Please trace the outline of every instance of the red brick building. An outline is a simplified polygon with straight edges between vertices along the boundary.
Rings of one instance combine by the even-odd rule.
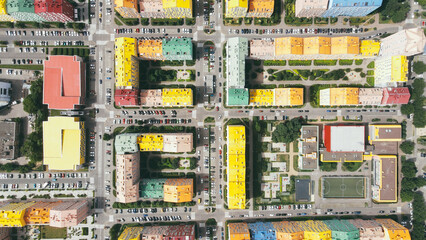
[[[396,88],[384,88],[383,94],[382,105],[405,104],[409,103],[410,96],[409,88],[405,87],[398,87]]]
[[[194,240],[195,238],[195,230],[194,225],[172,225],[167,227],[167,231],[164,235],[163,240]]]
[[[49,22],[69,22],[73,21],[74,13],[74,7],[66,0],[35,0],[34,5],[35,13],[44,19]]]
[[[139,106],[139,90],[135,89],[116,89],[115,91],[114,100],[116,105],[119,106]]]

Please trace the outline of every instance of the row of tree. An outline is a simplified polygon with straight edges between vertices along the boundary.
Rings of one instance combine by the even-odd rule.
[[[418,128],[422,128],[426,126],[426,112],[423,107],[425,98],[423,95],[423,91],[425,87],[424,79],[423,79],[417,78],[419,79],[415,79],[412,85],[412,96],[411,94],[412,103],[406,104],[402,106],[401,107],[401,111],[402,113],[407,115],[414,114],[413,119],[413,125]]]

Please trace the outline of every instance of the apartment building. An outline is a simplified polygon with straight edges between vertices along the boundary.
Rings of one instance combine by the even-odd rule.
[[[356,88],[348,87],[346,88],[332,88],[324,89],[320,90],[320,98],[319,105],[324,106],[335,106],[354,105],[358,105],[359,101],[359,88]]]
[[[35,13],[44,19],[44,21],[51,22],[61,22],[65,23],[74,21],[74,8],[72,4],[66,0],[34,0]]]
[[[360,17],[365,16],[369,14],[378,8],[382,5],[383,0],[329,0],[328,7],[326,11],[322,15],[322,17],[335,17],[339,16]]]
[[[245,209],[246,192],[245,189],[245,175],[246,169],[245,150],[246,142],[245,131],[245,127],[240,125],[228,125],[227,128],[227,144],[228,148],[227,163],[228,176],[227,181],[227,189],[228,209]]]
[[[13,22],[14,20],[14,18],[12,16],[8,15],[7,8],[7,0],[0,0],[0,21],[9,22]]]
[[[40,22],[44,21],[44,19],[35,13],[35,11],[34,0],[7,0],[6,2],[6,6],[7,12],[14,20],[19,21],[31,21]]]
[[[170,178],[172,179],[167,179],[164,184],[164,202],[180,203],[187,202],[191,202],[192,200],[194,191],[193,190],[193,179],[178,179]]]
[[[82,222],[88,216],[89,210],[89,204],[87,200],[74,200],[72,201],[66,201],[54,206],[50,210],[50,226],[53,227],[63,228],[64,227],[70,227],[75,226]]]
[[[192,18],[193,16],[192,11],[193,7],[192,4],[192,0],[163,0],[163,4],[164,14],[166,18]]]
[[[243,222],[239,222],[241,223],[229,223],[228,226],[228,232],[229,240],[250,240],[250,234],[249,229],[247,223]]]
[[[140,0],[139,3],[140,9],[140,13],[142,18],[165,18],[165,15],[163,7],[163,0]]]
[[[126,203],[135,202],[139,200],[139,191],[140,169],[140,156],[139,152],[135,152],[137,153],[125,154],[124,155],[118,154],[116,156],[116,182],[117,198],[117,202]]]
[[[121,37],[115,39],[115,87],[119,89],[139,89],[139,63],[136,58],[137,54],[137,41],[135,38]]]
[[[115,0],[114,5],[115,3],[115,7],[114,9],[124,18],[139,18],[140,16],[138,9],[138,1],[136,0]]]
[[[298,17],[308,17],[306,18],[314,17],[318,17],[322,15],[327,9],[329,0],[296,0],[295,5],[295,16]]]
[[[249,0],[248,9],[246,15],[246,17],[269,18],[273,15],[274,10],[274,0]]]

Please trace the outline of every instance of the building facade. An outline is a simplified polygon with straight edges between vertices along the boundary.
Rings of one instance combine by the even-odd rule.
[[[8,15],[7,8],[7,0],[0,0],[0,21],[9,22],[13,22],[14,20],[14,18],[12,16]]]
[[[72,4],[66,0],[34,0],[35,13],[44,19],[44,21],[53,22],[70,22],[74,21],[74,8]]]
[[[165,15],[163,7],[163,0],[140,0],[139,3],[140,9],[140,13],[142,18],[165,18]]]
[[[329,0],[328,7],[326,11],[322,15],[322,17],[334,17],[341,16],[360,17],[365,16],[369,14],[381,6],[383,0],[361,0],[363,1],[357,0]]]
[[[34,0],[7,0],[6,4],[7,8],[7,12],[11,17],[17,21],[33,21],[40,22],[44,21],[44,19],[35,13],[35,11]]]
[[[139,191],[140,169],[140,156],[139,152],[135,152],[137,153],[125,154],[124,155],[118,154],[116,156],[116,184],[117,196],[116,201],[122,203],[126,203],[135,202],[139,200]]]
[[[5,82],[0,82],[0,108],[5,106],[9,105],[9,104],[11,100],[12,87],[11,83]]]
[[[295,16],[298,17],[309,17],[307,18],[314,17],[318,17],[322,15],[327,9],[329,0],[296,0],[295,5]]]
[[[138,9],[138,1],[136,0],[115,0],[115,10],[124,18],[139,18],[140,16]]]

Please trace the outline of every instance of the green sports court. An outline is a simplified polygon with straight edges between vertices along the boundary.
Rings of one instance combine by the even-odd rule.
[[[321,177],[322,191],[322,196],[325,198],[365,198],[366,194],[366,177],[344,177],[338,176],[340,177]]]

